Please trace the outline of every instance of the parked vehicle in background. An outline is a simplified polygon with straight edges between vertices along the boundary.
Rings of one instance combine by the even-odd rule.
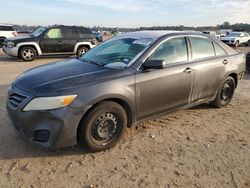
[[[25,72],[15,80],[8,91],[7,108],[14,125],[27,140],[44,147],[62,147],[71,146],[79,143],[93,151],[104,150],[113,146],[120,140],[126,128],[161,114],[179,109],[188,108],[203,103],[210,103],[217,107],[223,107],[229,104],[233,97],[235,89],[242,78],[245,70],[245,54],[238,52],[211,36],[198,34],[174,31],[140,31],[120,35],[100,44],[79,58],[48,64]]]
[[[221,36],[220,37],[220,38],[223,37],[225,37],[233,31],[232,29],[221,29],[216,33]]]
[[[14,29],[12,25],[2,24],[0,24],[0,47],[2,47],[4,43],[4,41],[6,38],[15,37],[17,36],[17,33]]]
[[[222,36],[221,41],[227,44],[232,46],[237,47],[240,45],[245,45],[250,46],[250,35],[248,33],[244,32],[231,32],[231,33],[226,36],[227,37],[223,37]]]
[[[89,29],[84,27],[72,26],[64,26],[60,26],[44,27],[40,27],[32,33],[22,37],[10,38],[6,39],[4,43],[3,50],[7,55],[12,56],[18,57],[26,61],[30,61],[34,60],[37,56],[50,55],[67,55],[65,54],[71,55],[76,54],[78,57],[86,52],[92,48],[98,43],[95,37]]]
[[[92,32],[95,36],[98,42],[103,42],[103,36],[101,32],[92,31]]]
[[[210,35],[215,37],[219,39],[220,39],[220,35],[217,34],[216,31],[203,31],[202,34]]]
[[[21,36],[30,34],[34,31],[30,30],[18,30],[17,32],[18,36]]]

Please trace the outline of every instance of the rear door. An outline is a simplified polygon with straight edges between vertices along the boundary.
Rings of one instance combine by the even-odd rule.
[[[40,47],[42,51],[42,53],[59,53],[63,52],[64,40],[62,32],[63,31],[59,28],[51,28],[44,34],[43,38],[40,41]]]
[[[188,104],[193,79],[192,64],[189,63],[188,53],[186,39],[185,37],[175,37],[177,38],[168,39],[157,48],[149,58],[153,60],[164,60],[168,64],[167,68],[155,70],[146,70],[148,71],[139,70],[136,75],[136,93],[137,115],[138,120],[166,111],[174,109],[178,107],[183,106]]]
[[[66,53],[73,52],[74,50],[74,48],[77,42],[78,38],[78,34],[75,28],[76,27],[63,27],[62,30],[62,34],[64,38],[64,41],[63,52],[68,52]]]
[[[203,99],[212,97],[216,94],[217,90],[225,75],[226,74],[230,59],[228,57],[227,53],[216,43],[206,37],[194,36],[193,37],[189,37],[190,45],[192,49],[192,61],[194,64],[194,71],[195,75],[191,98],[191,102],[196,102]]]

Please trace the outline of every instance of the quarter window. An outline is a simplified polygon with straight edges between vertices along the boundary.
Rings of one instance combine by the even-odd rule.
[[[165,60],[167,64],[173,63],[189,61],[188,60],[186,40],[184,37],[180,37],[178,38],[174,38],[167,41],[160,45],[153,53],[149,58],[151,60]]]
[[[213,43],[214,45],[216,56],[220,56],[225,55],[227,54],[224,49],[221,48],[217,43]]]
[[[202,38],[195,37],[191,37],[193,38],[190,38],[192,49],[193,60],[195,60],[215,56],[214,48],[212,42],[210,40]]]
[[[53,28],[49,30],[46,35],[48,39],[49,38],[54,39],[58,38],[62,38],[62,36],[61,29],[57,28]]]

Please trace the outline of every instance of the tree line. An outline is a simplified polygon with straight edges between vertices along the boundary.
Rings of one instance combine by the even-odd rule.
[[[250,32],[250,24],[246,23],[241,23],[231,24],[227,21],[222,24],[219,24],[215,26],[196,26],[198,27],[186,26],[182,25],[176,26],[156,26],[148,27],[128,28],[124,28],[112,27],[108,27],[98,26],[90,27],[88,28],[94,31],[116,31],[125,32],[143,30],[181,30],[179,31],[186,30],[192,30],[199,31],[212,30],[229,29],[236,30],[240,30],[248,32]],[[37,27],[41,27],[39,25],[35,26],[21,25],[19,25],[16,24],[12,26],[18,31],[31,31],[37,28]]]

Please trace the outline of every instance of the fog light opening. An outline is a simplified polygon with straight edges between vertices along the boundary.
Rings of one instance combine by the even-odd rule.
[[[39,142],[48,142],[50,135],[50,131],[48,130],[37,130],[34,132],[34,136],[33,140]]]

